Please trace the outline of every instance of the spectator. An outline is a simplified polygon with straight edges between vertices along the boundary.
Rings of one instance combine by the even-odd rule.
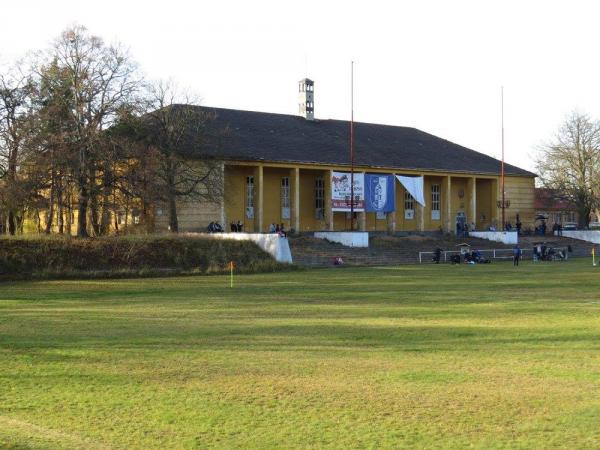
[[[434,255],[433,260],[436,264],[439,264],[441,257],[442,249],[440,248],[436,248],[434,251]]]
[[[522,251],[518,245],[516,245],[513,249],[513,264],[514,266],[518,266],[519,265],[519,261],[521,257]]]
[[[275,233],[276,231],[276,227],[274,223],[271,223],[269,227],[269,233]]]
[[[280,237],[286,238],[287,236],[284,226],[283,222],[279,227],[279,232]]]

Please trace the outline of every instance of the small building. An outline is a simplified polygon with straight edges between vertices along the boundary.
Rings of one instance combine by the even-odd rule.
[[[215,114],[209,126],[228,130],[228,136],[217,144],[197,150],[205,156],[222,161],[222,171],[224,196],[218,204],[182,202],[178,206],[180,231],[204,230],[211,221],[219,221],[227,229],[230,222],[242,221],[244,231],[266,232],[271,223],[283,223],[287,229],[301,232],[350,230],[352,208],[355,213],[355,229],[367,231],[439,231],[454,232],[458,223],[465,223],[479,230],[501,227],[501,162],[486,155],[414,128],[367,123],[354,123],[354,176],[350,172],[350,122],[341,120],[322,120],[315,118],[314,81],[304,78],[298,83],[299,115],[291,115],[218,108],[199,107]],[[535,215],[534,196],[535,174],[511,165],[505,164],[506,221],[514,222],[518,213],[525,227],[533,224]],[[168,224],[165,210],[158,207],[156,221],[158,227],[166,228]],[[354,178],[354,208],[350,199],[350,178]]]
[[[544,188],[535,188],[535,203],[536,217],[543,217],[551,226],[555,223],[563,225],[569,223],[579,223],[579,215],[575,204],[565,195],[554,189]]]

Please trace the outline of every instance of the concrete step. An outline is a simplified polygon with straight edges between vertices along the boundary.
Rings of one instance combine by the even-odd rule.
[[[471,245],[473,249],[485,250],[492,249],[511,249],[512,246],[475,238],[457,238],[453,236],[441,235],[439,237],[409,236],[402,237],[384,236],[371,237],[369,248],[352,248],[343,246],[339,244],[304,236],[290,238],[290,246],[294,263],[300,265],[318,267],[333,266],[332,262],[335,257],[341,257],[345,265],[360,265],[364,266],[383,265],[415,264],[419,262],[419,252],[432,251],[436,248],[441,248],[445,250],[458,250],[457,244],[466,243]],[[591,248],[591,244],[567,238],[557,237],[546,237],[547,246],[556,247],[571,247],[570,257],[589,256]],[[536,243],[544,240],[537,236],[528,236],[520,239],[520,248],[525,249],[532,247]]]

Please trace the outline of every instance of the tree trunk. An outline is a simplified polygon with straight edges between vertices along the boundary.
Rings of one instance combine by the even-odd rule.
[[[178,233],[178,225],[177,208],[176,201],[175,180],[175,176],[173,173],[173,169],[170,158],[167,164],[167,170],[168,172],[167,177],[168,187],[167,185],[168,193],[169,222],[169,231],[173,233]]]
[[[54,213],[54,206],[55,188],[54,173],[51,176],[51,183],[49,201],[48,211],[46,220],[45,229],[44,230],[45,234],[50,234],[52,226]]]
[[[57,196],[56,194],[58,211],[57,214],[57,221],[58,233],[62,235],[64,232],[64,218],[63,195],[63,183],[62,178],[59,174],[57,181]]]
[[[109,199],[111,195],[112,185],[112,178],[113,176],[112,169],[109,164],[105,164],[102,178],[103,182],[102,193],[102,208],[101,212],[100,219],[99,231],[101,235],[107,235],[110,229],[110,216],[111,208],[110,204]]]
[[[45,228],[44,230],[45,234],[50,234],[51,232],[53,222],[54,210],[54,205],[51,197],[49,208],[46,220]]]
[[[90,217],[92,229],[95,236],[100,236],[100,225],[99,220],[98,203],[96,195],[92,195],[90,199],[89,210],[90,208]]]
[[[177,213],[176,196],[169,190],[168,206],[169,210],[169,230],[174,233],[178,233],[178,222]]]
[[[89,235],[87,229],[87,220],[88,198],[88,193],[86,183],[81,183],[80,179],[78,206],[77,231],[77,237],[88,237]]]
[[[14,211],[10,210],[8,213],[8,231],[11,236],[14,236],[16,232],[16,226],[17,228],[15,213],[14,215]]]
[[[592,209],[592,208],[585,206],[581,206],[578,208],[579,218],[579,227],[582,228],[588,228],[589,226],[590,220],[590,216]]]

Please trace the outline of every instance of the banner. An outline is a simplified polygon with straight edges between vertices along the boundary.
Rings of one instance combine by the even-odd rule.
[[[395,180],[393,175],[381,175],[367,174],[365,177],[365,210],[369,212],[387,213],[395,211],[395,193],[394,184]]]
[[[417,177],[401,176],[395,176],[399,181],[411,195],[414,199],[424,207],[425,207],[424,192],[424,177],[422,176]]]
[[[331,189],[332,197],[332,211],[351,211],[351,204],[350,200],[351,196],[351,191],[350,184],[351,174],[344,172],[333,172],[332,175]],[[354,173],[354,212],[360,212],[364,211],[364,173]]]

